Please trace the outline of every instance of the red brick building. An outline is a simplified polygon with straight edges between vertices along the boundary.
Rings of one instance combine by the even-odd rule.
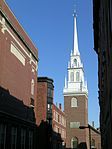
[[[0,142],[0,148],[4,149],[21,148],[28,148],[32,149],[35,147],[34,145],[35,140],[36,124],[35,111],[36,113],[35,104],[35,100],[37,96],[37,73],[38,51],[36,47],[34,45],[31,40],[25,32],[4,0],[0,0],[0,140],[3,139]],[[28,142],[30,143],[25,143]]]
[[[45,77],[38,77],[37,82],[37,112],[36,116],[37,120],[37,123],[39,126],[42,120],[44,121],[48,121],[48,124],[49,122],[51,126],[52,124],[52,112],[53,96],[54,88],[53,84],[53,80],[49,78]]]
[[[37,147],[42,148],[47,148],[51,149],[52,147],[52,109],[53,99],[53,95],[54,89],[53,80],[47,77],[38,77],[37,82],[37,97],[36,104],[37,112],[36,116],[38,128],[38,136],[39,146]]]
[[[99,130],[95,128],[93,127],[95,126],[90,126],[89,124],[90,130],[91,135],[90,133],[91,137],[91,149],[101,149],[101,137],[100,130]]]
[[[54,89],[53,80],[47,77],[38,77],[37,86],[37,113],[36,117],[38,126],[39,138],[38,136],[39,143],[39,147],[44,148],[48,147],[50,149],[60,149],[64,148],[65,144],[66,134],[66,121],[64,112],[62,112],[61,107],[60,105],[60,108],[57,108],[53,103],[53,95]]]
[[[63,142],[62,143],[63,146],[66,146],[66,118],[65,114],[62,110],[61,104],[60,103],[58,108],[55,104],[53,104],[52,111],[53,114],[53,118],[52,127],[55,132],[60,134]],[[55,145],[55,141],[53,144]]]
[[[14,15],[3,0],[1,0],[0,3],[0,73],[0,86],[6,89],[10,92],[10,94],[23,101],[25,105],[29,106],[31,102],[31,97],[33,100],[36,98],[36,94],[37,74],[37,60],[38,62],[37,55],[37,50],[30,39],[26,34],[24,30],[17,20]]]

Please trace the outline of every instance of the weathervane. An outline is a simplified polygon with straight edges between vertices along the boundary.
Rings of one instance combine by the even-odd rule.
[[[73,16],[77,16],[76,11],[76,0],[74,0],[74,9]]]

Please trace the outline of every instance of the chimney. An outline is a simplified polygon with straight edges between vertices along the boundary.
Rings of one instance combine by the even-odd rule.
[[[92,127],[94,127],[94,121],[92,121]]]
[[[62,110],[62,107],[60,102],[59,105],[59,109]]]

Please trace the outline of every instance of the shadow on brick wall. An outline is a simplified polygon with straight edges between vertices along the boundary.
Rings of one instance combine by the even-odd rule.
[[[36,134],[37,136],[37,127],[35,122],[36,122],[34,111],[32,108],[25,105],[24,105],[23,101],[22,101],[11,95],[9,91],[0,87],[0,132],[1,130],[3,134],[2,138],[4,143],[0,143],[0,148],[4,148],[9,149],[13,148],[11,147],[13,139],[12,140],[14,131],[15,131],[16,145],[16,149],[18,149],[22,148],[22,136],[24,132],[24,137],[26,141],[25,140],[24,148],[27,149],[29,148],[29,146],[33,148],[31,149],[36,149],[37,145]],[[5,137],[4,136],[3,138],[4,134],[6,134]],[[26,143],[30,141],[31,143]]]
[[[35,114],[33,108],[24,105],[23,101],[22,101],[11,95],[9,91],[0,87],[0,130],[3,126],[4,129],[6,126],[6,131],[5,148],[11,149],[11,145],[12,129],[13,128],[17,129],[17,144],[16,149],[20,149],[21,147],[21,131],[24,131],[26,135],[25,148],[26,149],[28,149],[29,147],[29,142],[31,142],[32,142],[32,148],[30,143],[30,148],[34,149],[64,149],[64,147],[62,144],[63,141],[60,134],[53,131],[52,127],[48,122],[42,121],[38,127],[36,124]],[[31,137],[31,131],[33,135],[32,137],[32,141],[31,140],[29,141],[29,131],[30,133],[30,139]]]
[[[82,142],[78,145],[78,149],[87,149],[87,145],[86,142]]]
[[[1,87],[0,88],[0,111],[3,112],[4,112],[13,116],[15,116],[22,119],[33,122],[35,123],[36,121],[34,111],[32,108],[33,107],[29,107],[25,105],[24,105],[23,101],[16,98],[17,97],[12,96],[8,90],[4,89]]]
[[[64,146],[62,144],[63,141],[60,134],[53,131],[51,124],[50,126],[49,123],[42,120],[38,128],[38,145],[39,149],[47,149],[45,148],[52,149],[64,149]]]
[[[77,149],[87,149],[87,145],[86,142],[81,142],[80,144],[79,142]],[[65,148],[68,149],[74,149],[72,148]]]

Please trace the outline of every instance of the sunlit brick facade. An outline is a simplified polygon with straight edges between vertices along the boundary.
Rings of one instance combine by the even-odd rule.
[[[91,149],[101,149],[101,137],[100,130],[99,130],[95,128],[93,127],[95,126],[90,126],[89,124],[90,129],[91,141]]]
[[[30,39],[26,34],[24,30],[19,23],[5,2],[1,0],[0,3],[0,73],[0,86],[9,91],[11,95],[12,95],[24,102],[24,104],[29,106],[31,102],[31,97],[33,100],[36,98],[36,94],[37,74],[37,50]]]
[[[32,149],[36,147],[36,142],[34,138],[36,138],[36,120],[35,115],[36,111],[35,107],[37,94],[37,75],[38,51],[16,18],[4,0],[0,0],[0,148],[3,149],[11,149],[15,148],[18,149],[22,148],[26,149],[28,148]]]
[[[53,119],[52,126],[54,131],[62,135],[61,136],[61,137],[63,141],[63,145],[67,144],[66,143],[66,118],[65,114],[62,110],[61,104],[60,103],[58,108],[54,103],[53,105],[52,111],[53,115]]]
[[[53,96],[54,88],[53,84],[53,80],[49,78],[45,77],[38,77],[37,84],[37,114],[36,116],[37,120],[37,124],[40,125],[41,121],[46,121],[52,125],[52,112]]]

